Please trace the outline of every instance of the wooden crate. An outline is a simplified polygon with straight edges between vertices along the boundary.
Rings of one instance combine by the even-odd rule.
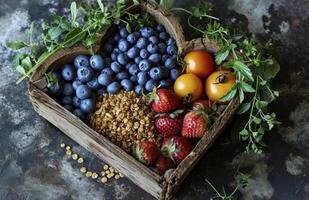
[[[57,68],[63,64],[68,63],[73,61],[74,57],[80,54],[91,54],[88,50],[82,46],[77,46],[60,50],[46,61],[32,76],[29,85],[29,92],[31,101],[36,112],[46,119],[75,141],[101,159],[107,162],[127,177],[137,185],[158,199],[171,199],[173,195],[177,192],[182,182],[202,157],[210,146],[229,123],[239,106],[238,98],[233,99],[228,105],[225,110],[203,138],[199,140],[194,149],[175,169],[170,171],[169,175],[162,176],[152,171],[147,167],[139,162],[133,157],[101,135],[94,131],[90,127],[60,105],[46,94],[47,89],[47,85],[44,74],[52,69]],[[138,12],[147,12],[154,17],[157,22],[164,25],[167,31],[176,41],[180,55],[184,55],[188,51],[199,49],[205,49],[211,52],[217,52],[218,46],[215,42],[200,38],[190,41],[186,41],[181,26],[171,14],[163,8],[151,1],[144,2],[137,8]],[[105,36],[102,37],[100,44],[104,43],[107,36],[113,34],[112,26]],[[100,45],[95,49],[100,51]]]

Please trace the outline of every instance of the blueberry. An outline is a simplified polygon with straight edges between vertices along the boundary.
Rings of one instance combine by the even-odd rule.
[[[162,62],[165,63],[165,62],[169,57],[170,59],[170,56],[166,54],[165,54],[163,55],[162,56]]]
[[[151,63],[147,60],[143,59],[145,60],[142,60],[139,64],[139,69],[142,71],[149,71],[151,67]]]
[[[148,40],[153,44],[158,44],[159,42],[159,40],[157,36],[151,36],[151,38],[150,36]]]
[[[72,107],[74,106],[68,104],[63,106],[63,107],[69,111],[72,112],[74,108]]]
[[[81,99],[80,99],[76,96],[74,96],[73,99],[73,105],[76,107],[80,107],[80,105]]]
[[[137,75],[137,81],[139,85],[143,85],[149,80],[149,76],[147,72],[139,72]]]
[[[125,69],[128,71],[132,64],[133,63],[129,63],[125,65]]]
[[[159,32],[164,32],[165,30],[164,26],[159,24],[157,26],[156,24],[155,30]]]
[[[129,34],[127,37],[127,41],[131,44],[135,44],[137,41],[140,35],[138,32],[136,32]]]
[[[129,59],[127,55],[123,53],[122,53],[118,55],[117,58],[118,63],[123,64],[121,65],[126,65],[129,61]]]
[[[53,71],[52,73],[51,71],[51,76],[55,79],[57,79],[58,83],[59,83],[63,81],[62,78],[61,73],[59,72]]]
[[[50,95],[55,96],[59,96],[61,94],[62,90],[62,88],[60,84],[58,83],[56,83],[48,87],[48,91]]]
[[[104,44],[103,49],[105,52],[110,53],[113,51],[114,46],[112,42],[108,42]]]
[[[120,84],[121,84],[121,85],[125,91],[129,91],[133,90],[134,85],[133,84],[131,80],[127,79],[123,79]]]
[[[163,77],[163,72],[161,68],[159,67],[155,67],[151,69],[149,73],[149,74],[151,78],[151,79],[158,80],[162,79]]]
[[[74,60],[74,64],[76,68],[84,67],[88,67],[89,65],[89,58],[87,56],[83,55],[81,55],[77,56]]]
[[[179,76],[179,71],[176,69],[171,69],[170,74],[170,76],[171,80],[175,81]]]
[[[166,80],[161,80],[159,83],[159,87],[162,88],[167,88],[167,89],[172,87],[172,81],[169,79],[164,79]]]
[[[65,105],[71,105],[73,101],[71,96],[64,96],[62,99],[62,104]]]
[[[135,64],[139,64],[143,59],[139,56],[134,59]]]
[[[141,85],[136,85],[134,90],[136,94],[141,95],[142,95],[144,91],[144,87]]]
[[[121,71],[122,71],[122,67],[118,62],[114,62],[111,64],[111,68],[113,72],[118,73]]]
[[[151,27],[146,27],[144,28],[143,28],[140,30],[141,36],[145,38],[148,38],[156,33],[154,31]]]
[[[137,75],[132,75],[130,78],[130,80],[134,83],[138,82],[137,81]]]
[[[165,32],[161,32],[159,35],[159,37],[162,41],[166,41],[169,37],[169,34]]]
[[[166,52],[171,55],[176,55],[177,54],[177,50],[175,46],[173,45],[171,46],[172,45],[167,46],[166,51]]]
[[[111,76],[115,75],[114,74],[113,70],[109,67],[105,68],[101,71],[101,74],[107,74]]]
[[[116,78],[120,81],[126,79],[128,79],[130,77],[127,71],[123,71],[119,73],[116,75]]]
[[[147,49],[148,52],[152,54],[159,52],[158,51],[158,46],[154,44],[150,43],[152,44],[148,44]]]
[[[161,60],[161,55],[157,53],[155,54],[150,55],[148,59],[150,59],[148,60],[155,64],[160,62]]]
[[[80,105],[80,109],[85,113],[90,113],[94,110],[95,106],[95,102],[92,98],[88,98],[88,99],[81,100]]]
[[[158,85],[157,81],[156,81],[152,79],[151,79],[147,81],[145,85],[145,89],[149,92],[153,91],[154,88]]]
[[[122,22],[121,21],[118,25],[118,30],[122,30],[121,29],[126,27],[126,23]]]
[[[145,59],[149,57],[149,52],[145,49],[141,49],[140,52],[140,54],[139,54],[142,59]]]
[[[127,53],[127,56],[132,59],[133,59],[139,55],[139,53],[140,53],[138,48],[137,47],[133,47],[129,49]]]
[[[104,59],[105,66],[109,67],[110,66],[112,61],[111,58],[108,57]]]
[[[100,85],[106,86],[108,85],[113,81],[113,77],[111,75],[104,73],[106,74],[100,74],[98,77],[98,81]]]
[[[118,34],[114,35],[113,40],[114,38],[114,41],[118,42],[119,41],[121,37],[120,38],[120,34],[116,33]]]
[[[90,88],[86,85],[80,85],[79,87],[78,85],[76,92],[76,96],[81,99],[85,99],[90,97],[91,96],[91,92]]]
[[[74,93],[74,89],[71,83],[65,83],[63,86],[63,95],[68,96],[73,94]]]
[[[77,71],[77,75],[78,79],[82,82],[87,82],[91,80],[93,78],[94,74],[93,70],[89,67],[80,67]]]
[[[87,86],[91,89],[94,90],[98,90],[100,87],[100,85],[97,78],[96,77],[91,80],[92,81],[87,82]]]
[[[161,54],[165,54],[166,50],[166,44],[161,42],[161,43],[158,44],[158,52]]]
[[[129,73],[132,75],[137,75],[138,71],[139,73],[139,68],[136,64],[132,64],[129,69]]]
[[[137,41],[135,46],[141,49],[144,48],[146,48],[148,44],[148,42],[146,38],[139,38],[138,41]]]
[[[79,85],[82,85],[82,82],[80,80],[76,79],[72,82],[73,89],[76,90]]]
[[[85,117],[85,113],[80,109],[78,108],[74,110],[73,113],[73,114],[82,120],[84,120],[86,116]]]
[[[106,94],[107,92],[106,88],[104,87],[100,89],[97,91],[98,96],[100,97]]]
[[[105,66],[105,64],[104,60],[101,55],[96,54],[92,56],[91,56],[90,60],[90,64],[93,69],[97,71],[98,71],[102,70]]]
[[[172,38],[168,38],[166,42],[167,45],[170,46],[175,46],[176,45],[176,41]]]
[[[175,67],[176,63],[176,59],[172,58],[168,58],[164,63],[165,67],[169,69],[173,69]]]
[[[115,94],[119,92],[121,88],[121,86],[118,82],[114,82],[110,84],[109,84],[107,88],[107,92],[111,94]]]
[[[117,60],[117,56],[122,52],[117,48],[115,48],[111,54],[111,58],[114,62],[115,61]]]
[[[118,47],[120,51],[125,52],[129,49],[130,45],[129,44],[126,40],[122,39],[121,39],[118,44]]]
[[[67,65],[69,64],[62,66],[61,71],[62,76],[64,80],[68,81],[72,81],[75,77],[76,75],[76,71],[72,65]]]
[[[129,34],[126,28],[124,27],[125,28],[121,28],[119,31],[119,33],[122,38],[126,38]]]

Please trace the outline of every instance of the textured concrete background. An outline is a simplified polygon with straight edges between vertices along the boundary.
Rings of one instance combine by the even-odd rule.
[[[274,38],[282,69],[278,78],[274,81],[274,85],[281,93],[280,99],[273,107],[282,122],[282,126],[266,136],[267,149],[261,157],[241,155],[239,149],[231,144],[228,131],[224,133],[185,181],[175,199],[209,199],[213,194],[205,179],[209,180],[216,186],[224,185],[229,190],[233,190],[233,175],[237,167],[252,174],[247,188],[241,191],[243,200],[309,200],[309,183],[308,178],[309,164],[309,75],[308,71],[309,55],[309,0],[212,0],[216,9],[216,15],[220,17],[228,24],[238,23],[248,32],[263,40]],[[41,199],[51,200],[62,199],[153,199],[127,179],[109,182],[106,186],[86,178],[79,171],[79,167],[65,156],[63,151],[58,147],[61,142],[74,146],[73,150],[85,158],[87,167],[95,170],[102,166],[102,162],[67,137],[33,111],[27,95],[27,87],[26,83],[17,86],[15,82],[18,76],[11,67],[10,60],[13,53],[5,48],[4,44],[7,39],[19,39],[27,37],[24,31],[34,19],[38,24],[43,19],[47,19],[51,13],[68,13],[68,6],[71,1],[43,0],[0,0],[0,135],[0,200]],[[198,1],[175,1],[175,6],[189,7]]]

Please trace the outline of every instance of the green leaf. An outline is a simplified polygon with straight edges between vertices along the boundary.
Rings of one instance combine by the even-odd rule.
[[[248,130],[244,129],[242,131],[241,130],[239,134],[242,136],[246,136],[250,134],[249,133]]]
[[[68,33],[65,37],[63,44],[65,47],[69,47],[74,45],[78,43],[79,42],[80,42],[85,38],[86,34],[81,28],[74,28],[73,30]]]
[[[23,75],[27,74],[26,73],[25,69],[20,65],[17,65],[19,66],[15,66],[17,67],[15,68],[17,72],[18,72]]]
[[[215,57],[215,61],[217,65],[219,65],[224,61],[225,61],[229,54],[229,50],[227,50],[221,49],[223,50],[219,50],[216,54]]]
[[[133,0],[134,5],[139,5],[140,3],[140,1],[138,0]]]
[[[239,96],[240,103],[242,103],[243,102],[245,97],[244,96],[244,91],[240,88],[238,88]]]
[[[261,119],[257,117],[254,117],[253,115],[253,122],[257,124],[260,124],[261,123]]]
[[[243,81],[240,81],[239,83],[240,87],[244,92],[253,93],[255,92],[255,90],[252,86],[247,83]]]
[[[76,2],[72,2],[70,7],[71,13],[72,22],[75,22],[77,18],[78,11]]]
[[[105,8],[103,4],[102,0],[97,0],[97,2],[102,12],[106,11],[105,10]]]
[[[172,7],[172,6],[174,2],[173,0],[160,0],[160,5],[166,8],[167,9],[173,8]]]
[[[28,56],[24,58],[21,62],[22,66],[25,68],[25,66],[27,70],[28,69],[32,68],[32,63],[30,57],[31,56]]]
[[[255,104],[258,109],[262,109],[268,106],[268,102],[264,101],[261,101],[257,100]]]
[[[266,63],[264,69],[264,74],[263,78],[266,80],[270,80],[274,78],[275,78],[275,77],[280,70],[280,66],[278,62],[274,58],[270,59],[270,58],[266,60]]]
[[[249,102],[242,104],[239,109],[237,113],[238,114],[240,115],[245,113],[250,109],[251,105],[251,103]]]
[[[247,80],[254,81],[254,79],[251,71],[249,67],[242,62],[238,60],[232,60],[228,62],[223,65],[228,68],[232,68],[236,71],[238,72],[246,78]]]
[[[236,96],[237,92],[236,83],[232,88],[227,94],[220,98],[220,102],[221,101],[223,102],[228,101],[232,99]]]
[[[52,27],[52,28],[48,30],[48,35],[49,35],[51,40],[56,40],[62,33],[62,32],[61,28],[57,27]]]
[[[23,48],[28,47],[28,43],[27,45],[24,41],[6,41],[6,47],[10,48],[14,50],[18,50]]]

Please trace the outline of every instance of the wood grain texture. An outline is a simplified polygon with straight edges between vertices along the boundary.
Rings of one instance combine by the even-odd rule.
[[[53,69],[59,69],[63,64],[72,63],[75,57],[80,54],[90,55],[90,53],[84,46],[76,46],[70,48],[62,49],[48,59],[44,63],[31,77],[29,87],[29,92],[31,101],[36,112],[37,112],[86,149],[113,166],[140,187],[158,199],[171,199],[173,195],[177,192],[182,182],[214,142],[219,135],[229,123],[239,106],[239,102],[238,97],[232,100],[216,122],[212,125],[207,133],[197,144],[192,152],[173,170],[167,175],[161,176],[152,171],[147,167],[140,163],[127,153],[104,137],[93,130],[47,95],[46,92],[47,83],[45,79],[45,73]],[[198,38],[190,41],[186,41],[181,26],[173,15],[153,1],[146,1],[141,4],[139,8],[134,8],[133,12],[149,12],[155,19],[155,20],[164,26],[169,34],[175,39],[178,47],[178,53],[183,56],[190,51],[203,49],[213,53],[219,50],[219,45],[214,41],[203,38]],[[99,40],[95,51],[101,51],[104,44],[116,31],[116,26],[111,26]]]

